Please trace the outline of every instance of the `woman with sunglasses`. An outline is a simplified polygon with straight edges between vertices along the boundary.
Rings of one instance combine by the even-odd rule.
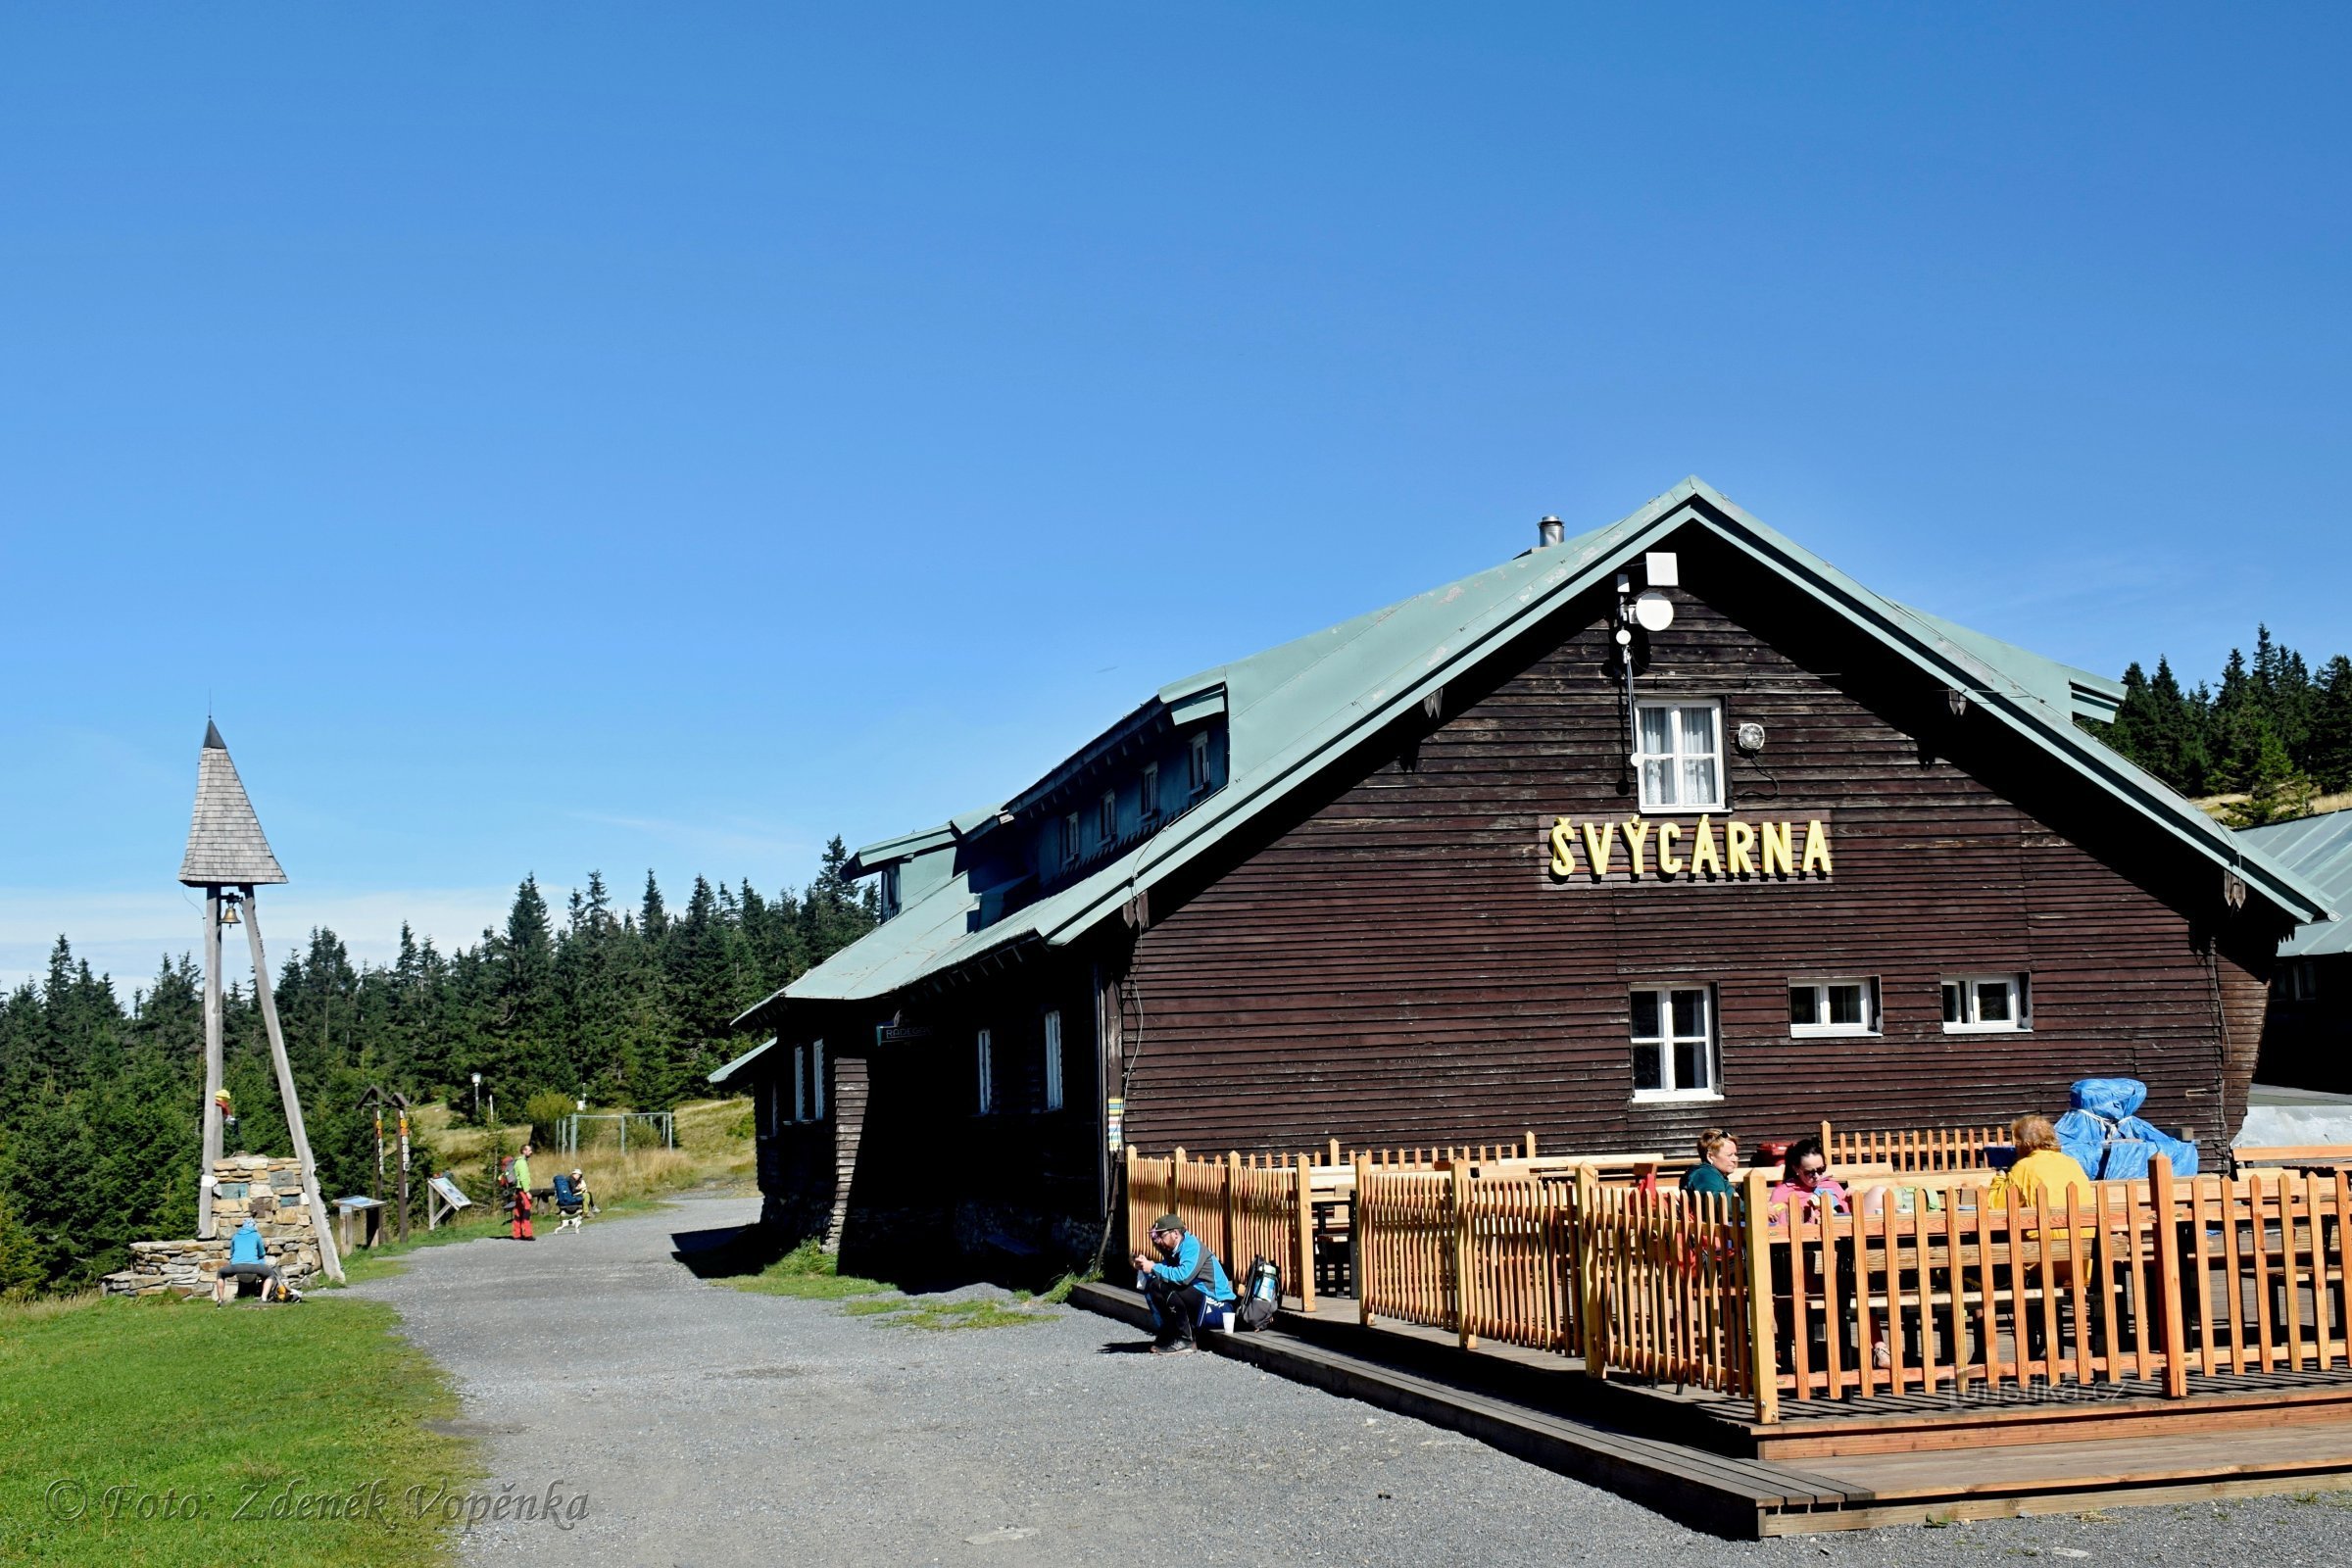
[[[1827,1156],[1818,1138],[1806,1137],[1789,1146],[1784,1160],[1784,1179],[1769,1191],[1767,1202],[1768,1225],[1785,1229],[1792,1212],[1805,1221],[1824,1215],[1850,1215],[1849,1198],[1840,1184],[1827,1175]],[[1891,1353],[1885,1335],[1885,1324],[1874,1315],[1870,1325],[1870,1351],[1875,1367],[1885,1369],[1891,1366]],[[1845,1279],[1852,1280],[1851,1242],[1839,1241],[1839,1254],[1846,1259]]]
[[[1791,1212],[1806,1220],[1825,1213],[1842,1215],[1851,1212],[1846,1194],[1840,1183],[1827,1176],[1827,1157],[1817,1137],[1805,1137],[1790,1145],[1784,1159],[1784,1177],[1768,1194],[1768,1214],[1771,1225],[1784,1225]]]

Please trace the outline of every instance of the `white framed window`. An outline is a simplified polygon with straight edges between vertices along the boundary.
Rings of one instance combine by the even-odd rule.
[[[1795,1037],[1875,1035],[1881,1032],[1879,984],[1876,978],[1835,978],[1831,979],[1794,979],[1788,985],[1790,1034]]]
[[[1725,809],[1722,714],[1719,702],[1690,703],[1642,702],[1638,706],[1639,763],[1641,807],[1643,811],[1700,811]]]
[[[1114,844],[1118,840],[1116,796],[1114,791],[1105,790],[1099,800],[1097,815],[1097,837],[1105,848]]]
[[[979,1029],[975,1036],[976,1079],[976,1108],[979,1115],[987,1115],[993,1112],[995,1105],[991,1030]]]
[[[1638,987],[1631,992],[1631,1035],[1635,1100],[1719,1099],[1714,999],[1710,987]]]
[[[1061,861],[1064,868],[1075,866],[1083,858],[1083,849],[1080,837],[1079,815],[1073,811],[1063,818],[1061,840]]]
[[[1159,768],[1157,762],[1146,763],[1142,771],[1140,785],[1140,821],[1147,826],[1155,820],[1159,810]]]
[[[896,915],[901,908],[901,866],[892,863],[881,870],[879,880],[879,898],[881,917],[886,920]]]
[[[2031,1029],[2031,987],[2029,974],[2016,973],[1947,977],[1941,982],[1943,1030],[1947,1033],[2013,1032]]]
[[[806,1060],[807,1051],[805,1047],[795,1046],[793,1060],[793,1120],[796,1124],[807,1120],[806,1078]]]
[[[2317,971],[2312,959],[2291,960],[2285,967],[2283,989],[2286,1000],[2299,1003],[2314,1001],[2318,998]]]
[[[1049,1009],[1043,1016],[1044,1058],[1044,1108],[1050,1112],[1063,1108],[1063,1074],[1061,1015],[1057,1009]]]
[[[1191,736],[1188,754],[1188,788],[1191,795],[1198,796],[1205,792],[1209,785],[1209,737],[1207,731],[1200,731]]]
[[[825,1054],[824,1042],[820,1038],[811,1044],[811,1069],[810,1082],[812,1112],[812,1119],[823,1121],[826,1114]]]

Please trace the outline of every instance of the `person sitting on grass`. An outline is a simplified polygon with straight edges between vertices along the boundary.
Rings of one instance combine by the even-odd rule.
[[[1238,1296],[1220,1262],[1199,1238],[1189,1233],[1180,1217],[1170,1213],[1153,1222],[1150,1235],[1151,1251],[1138,1251],[1131,1256],[1153,1319],[1152,1354],[1181,1354],[1196,1350],[1195,1330],[1211,1304],[1221,1309],[1234,1304]]]
[[[253,1219],[249,1215],[231,1236],[228,1260],[216,1275],[214,1289],[215,1305],[223,1304],[236,1294],[236,1282],[245,1279],[261,1280],[263,1301],[269,1301],[273,1296],[281,1299],[301,1299],[286,1284],[279,1268],[268,1258],[263,1239]]]
[[[1739,1145],[1734,1137],[1720,1128],[1711,1128],[1699,1134],[1695,1144],[1701,1161],[1686,1172],[1681,1181],[1681,1189],[1685,1194],[1730,1198],[1737,1194],[1732,1178],[1739,1166]]]

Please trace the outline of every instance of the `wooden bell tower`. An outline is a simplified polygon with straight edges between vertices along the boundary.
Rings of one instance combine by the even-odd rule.
[[[217,726],[209,721],[200,757],[193,819],[178,881],[205,892],[205,1088],[198,1238],[214,1239],[215,1165],[224,1154],[220,1094],[223,1085],[222,1002],[223,930],[229,925],[243,924],[250,948],[256,994],[264,1018],[275,1074],[324,1273],[340,1283],[344,1276],[321,1194],[274,1001],[257,910],[257,887],[283,884],[288,880],[270,849]]]

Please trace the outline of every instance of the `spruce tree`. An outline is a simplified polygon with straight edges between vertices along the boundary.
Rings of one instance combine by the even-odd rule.
[[[2314,691],[2308,752],[2308,770],[2320,788],[2332,792],[2352,789],[2352,658],[2338,654],[2324,667]]]

